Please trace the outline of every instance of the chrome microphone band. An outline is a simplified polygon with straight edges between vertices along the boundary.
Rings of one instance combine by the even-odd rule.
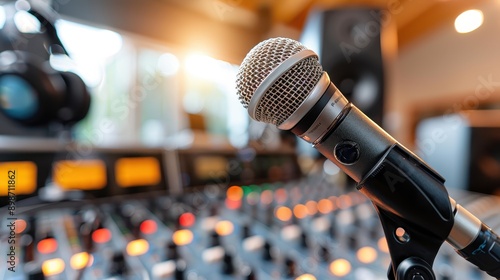
[[[336,120],[338,116],[348,103],[348,100],[341,94],[339,90],[335,88],[332,84],[328,89],[328,91],[334,91],[330,98],[321,110],[314,121],[308,125],[308,129],[303,133],[299,137],[310,143],[314,143],[322,136],[330,130],[332,124],[332,120]]]
[[[468,246],[477,236],[481,228],[481,221],[476,217],[460,205],[456,203],[456,213],[454,217],[454,224],[448,237],[447,240],[455,249],[460,250]]]

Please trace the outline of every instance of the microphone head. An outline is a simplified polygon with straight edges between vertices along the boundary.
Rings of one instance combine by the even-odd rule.
[[[247,54],[240,67],[237,75],[236,86],[238,98],[245,108],[249,108],[249,113],[251,117],[258,121],[269,123],[279,126],[293,114],[306,98],[321,78],[323,71],[316,54],[304,47],[300,42],[286,38],[271,38],[258,44]]]

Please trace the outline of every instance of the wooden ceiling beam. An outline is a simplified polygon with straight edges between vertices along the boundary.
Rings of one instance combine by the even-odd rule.
[[[445,24],[452,24],[455,17],[461,12],[467,9],[472,8],[485,0],[380,0],[259,0],[255,1],[245,0],[216,0],[229,5],[235,9],[241,9],[254,12],[259,15],[259,23],[264,26],[256,29],[263,30],[274,24],[282,24],[298,30],[302,30],[310,11],[315,8],[324,9],[330,9],[338,7],[353,6],[369,6],[376,7],[387,10],[397,30],[398,42],[398,48],[403,48],[409,45],[414,41],[429,33]]]
[[[272,1],[271,5],[273,13],[273,19],[278,22],[289,24],[294,21],[296,17],[305,11],[309,11],[315,1],[313,0],[278,0],[276,1]]]
[[[484,0],[478,0],[474,1],[433,1],[433,4],[429,6],[410,21],[403,25],[398,27],[398,47],[403,48],[419,38],[446,24],[453,26],[455,18],[462,12],[468,9],[470,9],[480,4]],[[402,18],[405,15],[401,15]]]

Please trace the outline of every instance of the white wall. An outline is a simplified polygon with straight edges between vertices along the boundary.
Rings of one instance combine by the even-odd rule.
[[[453,21],[439,28],[400,51],[397,58],[389,66],[389,87],[387,99],[388,117],[388,128],[395,137],[408,146],[412,146],[412,119],[416,110],[439,105],[446,111],[455,111],[465,107],[471,109],[476,106],[478,101],[491,102],[500,100],[500,1],[489,1],[475,8],[482,9],[485,18],[483,24],[479,29],[467,34],[460,34],[455,31]]]

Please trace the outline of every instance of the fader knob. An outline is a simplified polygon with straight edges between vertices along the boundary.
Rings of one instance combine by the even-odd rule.
[[[243,278],[243,280],[257,280],[256,272],[250,267],[247,266],[243,268],[243,274],[242,272]]]
[[[378,225],[375,225],[371,227],[369,231],[369,236],[371,240],[378,240],[381,236],[382,235],[380,231],[380,229]]]
[[[30,271],[28,274],[28,280],[42,280],[46,279],[44,274],[43,273],[41,269],[37,269]]]
[[[273,207],[270,205],[269,205],[266,210],[265,224],[269,226],[271,226],[273,224],[274,220],[274,207]]]
[[[173,242],[171,241],[167,243],[166,250],[166,260],[174,260],[179,258],[178,250],[178,246]]]
[[[334,224],[332,224],[332,225],[329,229],[328,231],[329,235],[332,239],[336,239],[337,237],[337,232],[336,228]]]
[[[306,233],[303,230],[300,236],[300,244],[303,248],[307,248],[308,246],[308,242]]]
[[[94,244],[94,243],[92,239],[92,234],[95,230],[93,228],[93,223],[82,221],[78,227],[78,232],[80,236],[82,242],[82,246],[85,251],[92,251]],[[99,223],[97,223],[96,229],[102,228],[102,225]]]
[[[262,256],[264,260],[271,261],[273,258],[271,252],[271,248],[272,248],[271,244],[267,241],[266,241],[263,247],[263,254]]]
[[[126,266],[125,259],[123,253],[119,252],[117,252],[113,255],[112,262],[110,268],[110,272],[109,270],[110,275],[121,275],[125,274],[126,270]]]
[[[284,265],[285,265],[285,271],[284,273],[286,277],[291,278],[295,276],[296,276],[296,264],[294,260],[290,258],[286,257]]]
[[[177,260],[176,265],[176,269],[174,275],[174,279],[177,280],[185,280],[185,272],[187,268],[187,265],[185,261],[183,260]]]
[[[358,246],[358,241],[357,236],[353,235],[349,235],[351,236],[348,236],[347,241],[349,249],[354,250],[356,250]]]
[[[26,263],[30,262],[34,260],[34,251],[35,247],[33,237],[30,235],[26,235],[22,236],[22,245],[21,249],[24,263]]]
[[[452,275],[446,274],[442,274],[438,276],[438,279],[441,280],[453,280],[453,279]]]
[[[218,233],[214,231],[213,231],[210,236],[210,246],[208,247],[212,247],[219,246],[221,244],[220,241],[220,237]]]
[[[250,233],[250,227],[248,225],[244,225],[242,229],[242,239],[248,238],[251,234]]]
[[[327,247],[325,246],[320,246],[319,250],[318,251],[319,258],[321,261],[326,262],[330,261],[331,257],[331,255]]]
[[[233,259],[232,255],[226,252],[224,255],[223,259],[222,268],[222,273],[226,275],[230,275],[234,273],[235,268],[234,267]]]

